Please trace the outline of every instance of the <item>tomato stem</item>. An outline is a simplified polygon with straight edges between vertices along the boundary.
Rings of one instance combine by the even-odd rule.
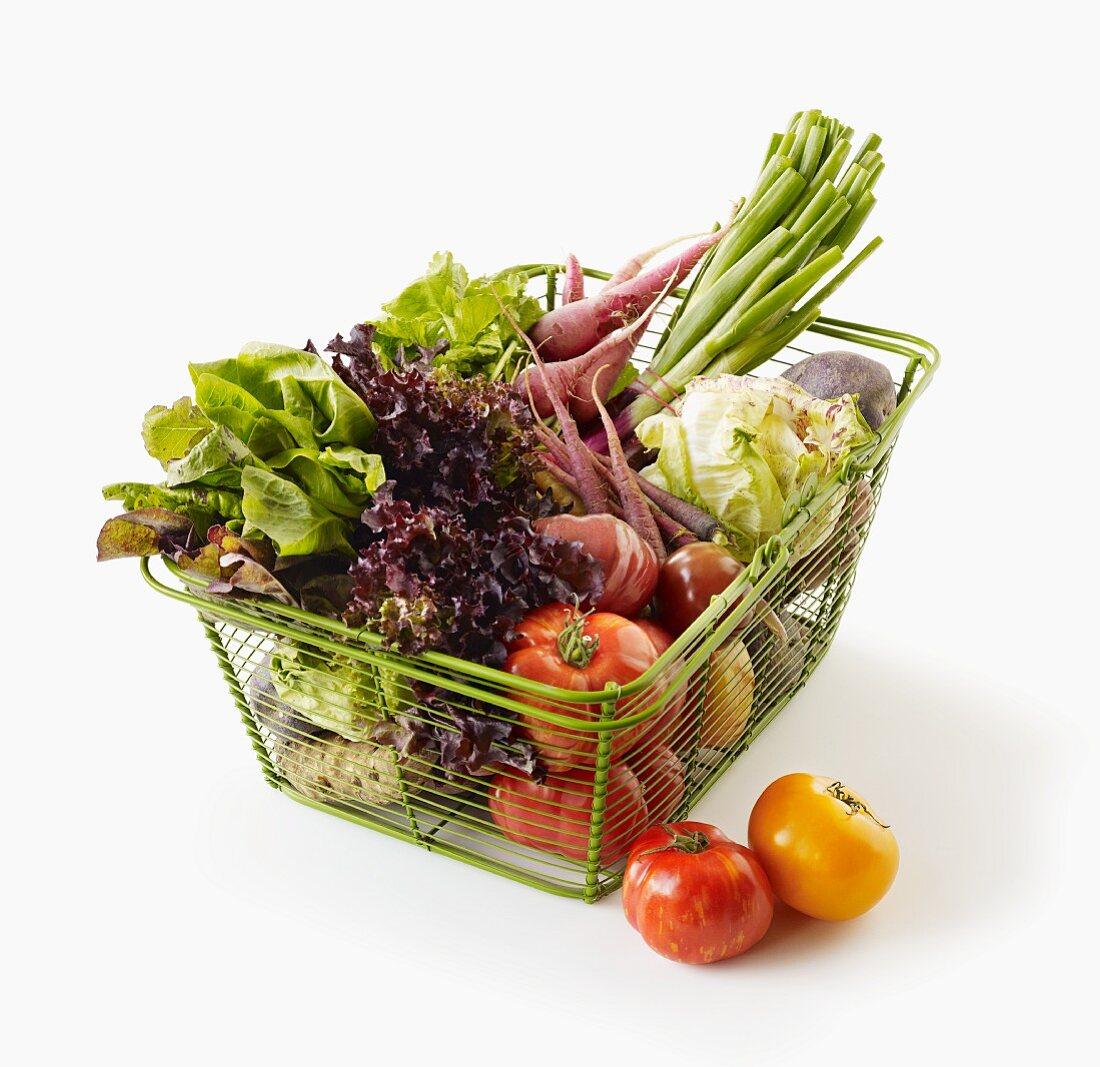
[[[572,620],[560,632],[557,639],[557,647],[562,660],[572,667],[583,670],[587,668],[599,647],[599,635],[587,635],[584,630],[588,616],[591,612],[581,614],[575,614]]]
[[[827,787],[826,792],[848,807],[848,815],[851,816],[862,812],[883,829],[889,828],[889,824],[883,824],[865,803],[847,790],[845,786],[839,781],[835,781]]]
[[[668,824],[662,824],[661,828],[673,838],[668,844],[643,851],[640,855],[647,855],[672,850],[680,851],[689,854],[698,854],[710,846],[710,842],[707,836],[701,831],[693,831],[685,835],[677,834]]]

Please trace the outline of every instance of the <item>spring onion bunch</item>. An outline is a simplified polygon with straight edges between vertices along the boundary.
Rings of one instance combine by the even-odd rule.
[[[884,167],[878,135],[871,134],[853,156],[851,128],[814,110],[795,114],[786,132],[772,137],[756,186],[739,210],[726,236],[713,248],[664,335],[649,366],[634,387],[640,393],[616,419],[618,432],[624,435],[680,393],[694,376],[749,372],[789,343],[820,315],[821,304],[882,241],[876,237],[843,267],[844,256],[876,203],[873,189]],[[808,296],[833,271],[833,277]]]

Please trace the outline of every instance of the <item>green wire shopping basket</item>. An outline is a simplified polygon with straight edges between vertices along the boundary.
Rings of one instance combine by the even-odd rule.
[[[813,350],[801,347],[817,337],[872,351],[891,368],[899,403],[868,446],[848,457],[826,480],[787,502],[782,532],[758,549],[751,563],[644,675],[627,685],[595,693],[569,692],[435,652],[407,657],[388,651],[379,636],[268,599],[225,599],[202,593],[204,581],[164,560],[176,584],[157,579],[144,559],[142,573],[153,589],[196,608],[268,783],[301,803],[553,893],[593,901],[617,888],[629,844],[647,825],[684,817],[808,679],[829,648],[852,589],[858,559],[875,513],[900,426],[939,364],[935,347],[909,334],[825,318],[757,372],[775,375]],[[493,775],[444,773],[431,749],[408,750],[399,738],[430,723],[439,735],[441,706],[455,723],[470,715],[482,722],[514,723],[520,715],[541,751],[555,753],[555,769],[544,786],[504,766]],[[640,344],[639,360],[646,362],[683,290],[668,297]],[[556,302],[559,266],[524,267],[544,290],[548,308]],[[812,522],[828,536],[807,538],[795,539]],[[477,744],[455,732],[455,745]]]

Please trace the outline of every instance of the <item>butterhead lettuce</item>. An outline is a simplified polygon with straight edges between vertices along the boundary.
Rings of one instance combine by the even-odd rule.
[[[266,536],[282,558],[337,552],[352,556],[351,534],[376,489],[386,478],[380,455],[368,450],[377,427],[373,415],[362,401],[315,351],[251,342],[235,357],[189,366],[196,399],[182,398],[169,407],[156,406],[146,414],[142,431],[146,449],[166,471],[164,484],[120,483],[103,490],[108,499],[121,499],[130,511],[153,507],[173,509],[193,522],[201,535],[216,522],[226,522],[246,537]]]

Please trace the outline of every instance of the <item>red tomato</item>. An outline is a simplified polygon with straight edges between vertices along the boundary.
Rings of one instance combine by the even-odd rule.
[[[688,821],[650,828],[633,843],[624,874],[622,897],[625,915],[650,947],[667,958],[683,963],[707,963],[739,955],[757,943],[767,931],[773,914],[772,891],[763,867],[750,850],[733,842],[713,825]]]
[[[650,745],[641,745],[628,756],[629,766],[642,785],[648,814],[647,823],[664,822],[671,818],[683,799],[686,787],[685,767],[677,755],[667,744],[657,741]]]
[[[684,739],[684,711],[688,704],[690,687],[682,659],[676,659],[665,669],[666,685],[676,686],[676,692],[659,716],[639,731],[639,738],[634,744],[635,748],[647,747],[651,743],[663,744],[675,748],[681,746]],[[659,657],[672,645],[674,639],[670,633],[652,619],[638,619],[634,621],[650,638]]]
[[[707,609],[713,596],[721,594],[745,568],[727,549],[712,542],[693,542],[681,547],[669,555],[660,569],[657,586],[658,621],[673,635],[680,635]]]
[[[657,584],[658,560],[652,548],[625,522],[609,514],[597,514],[581,516],[562,514],[538,520],[534,525],[536,530],[560,539],[580,543],[584,551],[601,562],[603,569],[604,592],[594,607],[598,612],[609,612],[629,617],[638,613],[651,599]]]
[[[587,861],[594,786],[594,771],[578,771],[549,776],[542,785],[531,780],[503,774],[495,776],[490,785],[488,807],[493,820],[507,838],[519,844],[564,856],[582,863]],[[625,765],[617,764],[610,767],[599,862],[605,865],[614,861],[626,851],[632,839],[647,823],[647,810],[641,785],[633,772]]]
[[[659,657],[645,632],[628,619],[609,613],[579,614],[574,608],[558,602],[532,611],[517,627],[517,638],[511,643],[504,670],[529,679],[576,692],[600,692],[607,684],[624,685],[642,675]],[[520,715],[521,723],[549,771],[591,766],[595,761],[599,737],[595,731],[572,731],[545,722],[532,715]],[[525,696],[528,706],[588,721],[597,721],[602,713],[600,703],[546,704]],[[619,702],[615,711],[619,717],[640,712],[663,694],[665,683],[658,682],[642,692]],[[638,739],[649,732],[650,720],[614,734],[613,751],[625,754]],[[668,705],[678,715],[674,700]]]
[[[666,629],[653,619],[644,618],[633,620],[636,626],[642,629],[650,638],[658,655],[662,654],[671,646],[675,639]]]

